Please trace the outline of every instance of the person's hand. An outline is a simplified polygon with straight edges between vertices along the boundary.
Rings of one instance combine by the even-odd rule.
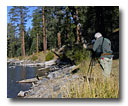
[[[83,48],[85,48],[86,50],[87,46],[86,44],[85,44],[83,44]]]

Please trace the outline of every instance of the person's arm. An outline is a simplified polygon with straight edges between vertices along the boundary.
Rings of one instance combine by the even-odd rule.
[[[95,52],[99,46],[100,44],[99,40],[96,40],[93,46],[93,51]]]

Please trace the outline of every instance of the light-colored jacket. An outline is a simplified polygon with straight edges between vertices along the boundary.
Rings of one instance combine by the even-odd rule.
[[[113,57],[111,48],[111,44],[110,40],[106,38],[101,37],[99,38],[95,41],[95,42],[93,46],[93,50],[96,54],[98,57],[102,58],[103,57],[112,58]],[[102,57],[102,54],[107,54],[107,53],[111,55],[103,55]]]

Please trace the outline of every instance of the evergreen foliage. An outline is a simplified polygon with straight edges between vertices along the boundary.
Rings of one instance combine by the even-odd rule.
[[[9,20],[7,33],[8,39],[8,47],[7,51],[8,53],[8,57],[14,57],[23,56],[23,40],[24,42],[24,51],[26,55],[31,55],[34,53],[36,53],[44,50],[43,37],[43,19],[42,10],[44,7],[45,17],[45,29],[47,48],[49,50],[59,48],[64,45],[68,46],[67,47],[65,51],[65,55],[71,58],[71,60],[76,59],[76,63],[80,61],[86,57],[88,57],[84,55],[88,54],[88,51],[83,50],[81,43],[81,38],[85,38],[89,43],[93,38],[95,32],[99,31],[104,35],[102,36],[106,36],[110,34],[117,28],[119,28],[119,7],[115,6],[99,6],[101,7],[95,6],[48,6],[43,7],[39,6],[38,7],[18,6],[12,6],[10,10],[8,16]],[[32,12],[31,18],[32,20],[32,27],[27,29],[26,26],[26,22],[30,20],[30,16],[28,16],[29,9],[32,9],[30,8],[34,8]],[[24,33],[24,41],[23,38],[23,31]],[[21,17],[21,13],[22,11],[22,15]],[[76,47],[76,43],[78,44]]]

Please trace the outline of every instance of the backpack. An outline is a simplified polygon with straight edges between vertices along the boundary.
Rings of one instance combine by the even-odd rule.
[[[109,39],[105,38],[104,37],[102,42],[102,46],[101,50],[102,48],[102,53],[112,53],[111,46],[111,41]]]
[[[95,57],[100,57],[102,54],[107,53],[111,53],[112,55],[111,45],[111,41],[109,39],[105,38],[103,38],[100,45],[99,46],[95,53]]]

